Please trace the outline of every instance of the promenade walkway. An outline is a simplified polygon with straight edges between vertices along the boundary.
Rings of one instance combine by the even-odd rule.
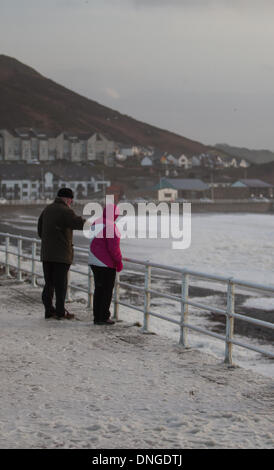
[[[41,289],[33,288],[29,283],[20,283],[0,277],[0,372],[1,394],[0,425],[0,448],[51,448],[132,449],[263,448],[273,448],[273,416],[274,412],[273,383],[271,379],[237,367],[228,368],[216,358],[193,349],[184,350],[171,340],[155,335],[144,335],[138,326],[121,321],[112,327],[93,325],[90,313],[82,301],[73,301],[69,309],[76,314],[79,320],[68,321],[44,320],[42,306],[40,301]]]

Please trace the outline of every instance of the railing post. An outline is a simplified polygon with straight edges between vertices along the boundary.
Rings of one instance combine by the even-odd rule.
[[[37,279],[35,270],[36,264],[36,252],[37,244],[34,240],[32,243],[32,285],[33,287],[37,287],[36,279]]]
[[[188,328],[183,324],[187,323],[188,319],[188,304],[185,302],[188,300],[189,288],[189,275],[185,273],[184,272],[182,276],[181,291],[181,316],[180,337],[179,344],[186,348],[188,347]]]
[[[90,309],[92,308],[93,298],[93,278],[91,269],[89,265],[88,266],[88,295],[87,304],[87,308]]]
[[[18,241],[17,249],[18,263],[17,265],[18,269],[17,277],[20,282],[22,281],[21,261],[22,253],[22,239],[19,238]]]
[[[11,276],[10,275],[9,258],[9,247],[10,237],[8,236],[6,236],[5,241],[5,272],[7,277]]]
[[[228,282],[227,295],[227,302],[226,325],[226,333],[225,356],[225,360],[224,362],[230,365],[232,365],[232,346],[231,340],[233,339],[234,327],[234,317],[231,315],[234,313],[235,303],[235,295],[234,288],[235,286],[231,278]]]
[[[149,291],[151,287],[151,267],[150,265],[146,265],[145,276],[145,286],[144,305],[144,311],[143,326],[142,330],[144,333],[148,332],[148,324],[150,305],[150,300],[151,296]]]
[[[119,308],[120,290],[120,273],[117,272],[116,275],[116,279],[114,289],[114,318],[117,322],[119,318]]]

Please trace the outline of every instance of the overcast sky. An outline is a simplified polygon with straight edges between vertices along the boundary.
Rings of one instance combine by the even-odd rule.
[[[233,145],[274,150],[274,0],[0,0],[0,53],[12,56],[34,68],[47,77],[85,96],[135,118],[207,144],[224,142]]]

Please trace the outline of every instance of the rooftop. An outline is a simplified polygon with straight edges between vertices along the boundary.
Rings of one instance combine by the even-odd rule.
[[[240,179],[238,180],[232,184],[232,187],[239,186],[244,186],[254,188],[269,188],[273,186],[270,184],[258,179]]]
[[[102,175],[91,165],[79,165],[69,162],[58,162],[54,161],[49,164],[26,164],[25,162],[17,163],[0,163],[0,179],[12,180],[17,179],[27,179],[34,180],[41,179],[46,172],[51,172],[56,177],[63,180],[84,180],[82,181],[90,180],[92,176],[96,179],[102,179]]]
[[[165,181],[170,185],[167,187],[171,187],[178,190],[184,190],[203,191],[209,189],[209,186],[201,180],[196,178],[186,179],[166,178],[166,180]]]

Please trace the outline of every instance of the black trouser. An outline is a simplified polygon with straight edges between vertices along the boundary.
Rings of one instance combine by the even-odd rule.
[[[106,321],[110,316],[110,307],[112,296],[115,280],[116,273],[116,269],[107,267],[102,267],[91,265],[91,268],[93,272],[95,284],[95,287],[93,299],[93,307],[94,321],[97,322]]]
[[[62,317],[65,313],[65,301],[67,289],[67,276],[70,266],[69,264],[54,262],[43,262],[43,270],[44,274],[45,284],[42,294],[42,301],[45,307],[45,312],[50,312],[53,306],[53,297],[55,292],[56,306],[56,314]]]

